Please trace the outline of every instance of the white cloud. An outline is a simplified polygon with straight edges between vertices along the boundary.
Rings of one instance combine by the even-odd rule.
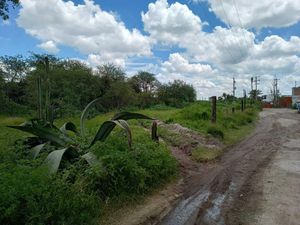
[[[87,59],[86,62],[92,67],[96,67],[103,64],[112,63],[123,68],[125,67],[125,62],[124,58],[116,58],[111,54],[110,56],[109,54],[105,55],[89,54]]]
[[[202,26],[201,19],[192,12],[186,5],[176,2],[170,5],[168,4],[167,0],[158,0],[154,3],[150,3],[148,7],[148,11],[146,13],[142,12],[142,20],[144,24],[144,30],[150,33],[151,37],[156,41],[160,41],[166,44],[176,44],[182,42],[183,39],[188,39],[192,35],[197,35],[201,30]]]
[[[21,0],[22,8],[17,22],[19,26],[24,28],[27,33],[42,41],[39,47],[53,53],[59,50],[56,46],[69,46],[88,56],[86,62],[93,67],[105,63],[112,62],[124,68],[131,74],[140,69],[146,69],[157,74],[160,81],[167,82],[176,79],[181,79],[195,86],[199,99],[203,96],[220,95],[224,92],[230,93],[232,89],[232,76],[236,77],[238,90],[237,94],[242,96],[243,89],[250,90],[250,77],[259,75],[261,79],[261,89],[265,92],[269,91],[272,80],[276,75],[280,79],[279,86],[283,93],[290,93],[290,83],[294,84],[294,80],[299,80],[300,62],[300,37],[293,36],[288,40],[276,35],[271,35],[260,41],[255,40],[256,34],[240,27],[240,23],[235,7],[235,2],[243,25],[247,28],[253,27],[259,29],[266,26],[277,27],[287,26],[300,20],[300,1],[288,0],[284,1],[272,0],[251,1],[247,0],[222,0],[230,21],[233,27],[229,29],[217,26],[211,33],[206,33],[201,29],[207,24],[186,5],[177,2],[169,4],[167,0],[158,0],[148,5],[148,10],[141,13],[144,31],[148,32],[149,36],[144,35],[136,29],[129,30],[116,14],[103,10],[91,0],[85,0],[84,4],[76,5],[72,1],[54,0],[43,1],[33,0]],[[163,47],[169,50],[171,45],[181,48],[181,53],[170,54],[169,59],[163,62],[155,64],[154,61],[160,61],[156,58],[148,64],[140,63],[143,58],[152,55],[151,48]],[[211,8],[223,21],[227,21],[219,0],[208,0],[211,4]],[[199,2],[203,0],[194,1]]]
[[[252,1],[246,0],[207,0],[210,2],[212,11],[224,22],[233,26],[243,26],[247,28],[253,28],[260,29],[264,27],[287,27],[291,25],[295,24],[300,21],[300,1],[296,0],[256,0]]]
[[[206,64],[196,63],[190,63],[185,57],[178,53],[174,53],[170,55],[168,60],[161,63],[160,72],[157,77],[161,82],[167,82],[175,80],[184,80],[186,83],[191,84],[195,87],[197,94],[198,98],[204,97],[208,97],[210,93],[213,93],[215,89],[217,89],[215,84],[212,80],[216,75],[216,71],[212,69],[210,65]]]
[[[118,20],[113,13],[104,11],[91,0],[84,0],[84,4],[76,5],[71,1],[55,0],[42,1],[36,0],[21,0],[21,7],[17,22],[20,27],[24,28],[27,33],[35,37],[44,43],[39,46],[48,48],[51,43],[55,43],[61,45],[69,46],[76,49],[83,54],[96,54],[105,59],[112,58],[125,59],[132,56],[140,56],[151,55],[151,50],[150,41],[148,37],[141,34],[137,29],[129,30],[125,27],[124,23]]]
[[[59,50],[56,45],[53,41],[48,41],[43,43],[42,43],[38,45],[38,47],[43,49],[50,53],[56,54],[55,53],[59,52]]]
[[[195,63],[191,64],[188,60],[178,53],[174,53],[169,55],[169,60],[162,63],[162,68],[169,73],[176,73],[184,75],[198,75],[202,73],[212,73],[213,71],[210,65],[198,63]]]

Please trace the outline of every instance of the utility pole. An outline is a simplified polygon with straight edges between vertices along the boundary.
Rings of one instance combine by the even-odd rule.
[[[257,101],[258,93],[258,87],[260,79],[259,81],[258,76],[255,76],[254,82],[255,84],[255,98]]]
[[[235,78],[233,76],[233,98],[235,98],[236,84]]]
[[[251,92],[253,92],[253,77],[251,77]]]
[[[273,90],[274,96],[273,105],[277,107],[278,105],[278,91],[279,93],[278,88],[278,80],[280,79],[275,78],[273,84]]]

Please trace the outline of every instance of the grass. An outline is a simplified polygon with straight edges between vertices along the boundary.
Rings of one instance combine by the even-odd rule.
[[[102,210],[117,208],[127,204],[134,204],[146,195],[152,192],[174,178],[177,173],[177,165],[175,160],[171,155],[165,143],[158,145],[151,140],[150,134],[141,127],[139,122],[134,120],[129,122],[132,129],[133,147],[131,151],[128,150],[126,137],[120,128],[115,129],[105,143],[98,143],[91,149],[103,163],[106,170],[101,172],[95,168],[85,168],[80,161],[68,167],[57,176],[53,177],[48,177],[42,166],[43,156],[35,160],[29,157],[21,142],[16,141],[29,136],[19,131],[7,128],[6,125],[16,125],[22,123],[27,118],[0,116],[0,172],[1,192],[4,199],[0,199],[0,223],[6,224],[23,222],[29,224],[35,223],[39,224],[50,223],[54,221],[63,224],[77,224],[82,222],[92,224],[94,219],[98,217]],[[258,114],[256,109],[248,109],[244,112],[231,113],[231,105],[218,104],[216,125],[212,125],[210,121],[210,102],[198,102],[181,109],[166,107],[157,107],[136,111],[168,123],[177,123],[205,135],[214,135],[221,140],[228,146],[238,142],[251,132]],[[86,120],[85,126],[87,137],[86,141],[89,143],[102,123],[113,116],[115,112],[110,112]],[[192,158],[197,161],[204,162],[215,160],[222,154],[223,150],[198,147],[192,151]],[[168,139],[167,143],[177,146],[190,141],[182,139],[181,135],[159,127],[158,132],[161,136]],[[64,118],[56,121],[56,125],[59,126],[68,121],[73,121],[79,128],[79,118]],[[150,125],[150,121],[143,121],[145,125]],[[66,209],[71,213],[65,214]],[[29,207],[24,207],[24,203]]]
[[[97,224],[98,219],[108,202],[112,209],[122,206],[117,202],[125,202],[129,204],[134,204],[149,193],[167,183],[177,175],[177,163],[164,143],[158,144],[152,141],[149,133],[133,121],[129,121],[132,129],[133,143],[132,150],[128,149],[127,140],[122,129],[116,128],[104,143],[100,141],[90,149],[96,154],[103,164],[104,170],[94,167],[88,167],[80,161],[68,165],[55,176],[50,177],[42,164],[46,154],[42,154],[36,159],[32,159],[22,142],[17,140],[29,136],[25,133],[7,128],[6,125],[16,125],[21,123],[26,119],[18,117],[11,118],[1,116],[0,121],[0,143],[2,147],[0,153],[0,193],[0,224],[49,224],[53,223],[66,224]],[[91,141],[101,123],[110,118],[114,113],[106,113],[86,121],[87,144]],[[64,118],[55,122],[59,126],[70,120],[79,126],[79,119]]]
[[[202,147],[198,147],[192,151],[192,158],[196,161],[201,162],[205,162],[212,161],[216,159],[222,155],[223,151],[221,149],[209,148]]]

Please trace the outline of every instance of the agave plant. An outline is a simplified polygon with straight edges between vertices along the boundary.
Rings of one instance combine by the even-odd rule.
[[[83,122],[87,109],[86,107],[81,117],[81,132],[78,132],[76,125],[71,122],[66,122],[60,129],[51,124],[38,120],[30,120],[18,126],[9,126],[9,127],[33,134],[43,141],[35,146],[30,151],[35,159],[43,149],[47,143],[56,146],[58,149],[51,152],[44,161],[49,167],[51,173],[57,172],[62,161],[63,157],[67,155],[69,159],[77,159],[82,158],[86,160],[89,165],[101,165],[101,163],[92,152],[88,152],[80,156],[81,149],[79,148],[80,144],[68,135],[67,131],[71,131],[77,135],[83,134]],[[127,134],[129,150],[131,149],[132,143],[132,136],[130,127],[126,121],[132,119],[146,119],[153,120],[152,118],[138,113],[123,112],[115,114],[110,120],[104,122],[99,128],[95,136],[86,150],[87,150],[98,141],[105,141],[114,128],[117,126],[121,127]],[[157,136],[156,132],[157,126],[153,126],[152,131],[152,139],[157,140]]]

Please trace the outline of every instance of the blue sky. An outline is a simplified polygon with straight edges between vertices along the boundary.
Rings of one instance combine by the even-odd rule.
[[[176,79],[181,79],[194,85],[200,98],[231,91],[232,77],[236,77],[239,96],[245,88],[249,92],[249,81],[251,76],[261,76],[261,88],[266,94],[272,86],[272,80],[275,76],[280,78],[280,89],[283,94],[290,94],[290,89],[296,81],[300,84],[299,72],[300,68],[300,2],[292,0],[261,0],[249,5],[248,0],[183,0],[179,1],[169,0],[94,0],[76,0],[72,2],[60,0],[49,0],[45,1],[31,0],[21,0],[21,6],[14,10],[10,10],[10,22],[0,24],[0,55],[13,55],[20,54],[29,55],[31,51],[39,53],[51,53],[63,58],[76,58],[84,61],[93,67],[103,63],[112,62],[123,67],[130,76],[138,70],[148,70],[155,73],[160,81],[167,82]]]

